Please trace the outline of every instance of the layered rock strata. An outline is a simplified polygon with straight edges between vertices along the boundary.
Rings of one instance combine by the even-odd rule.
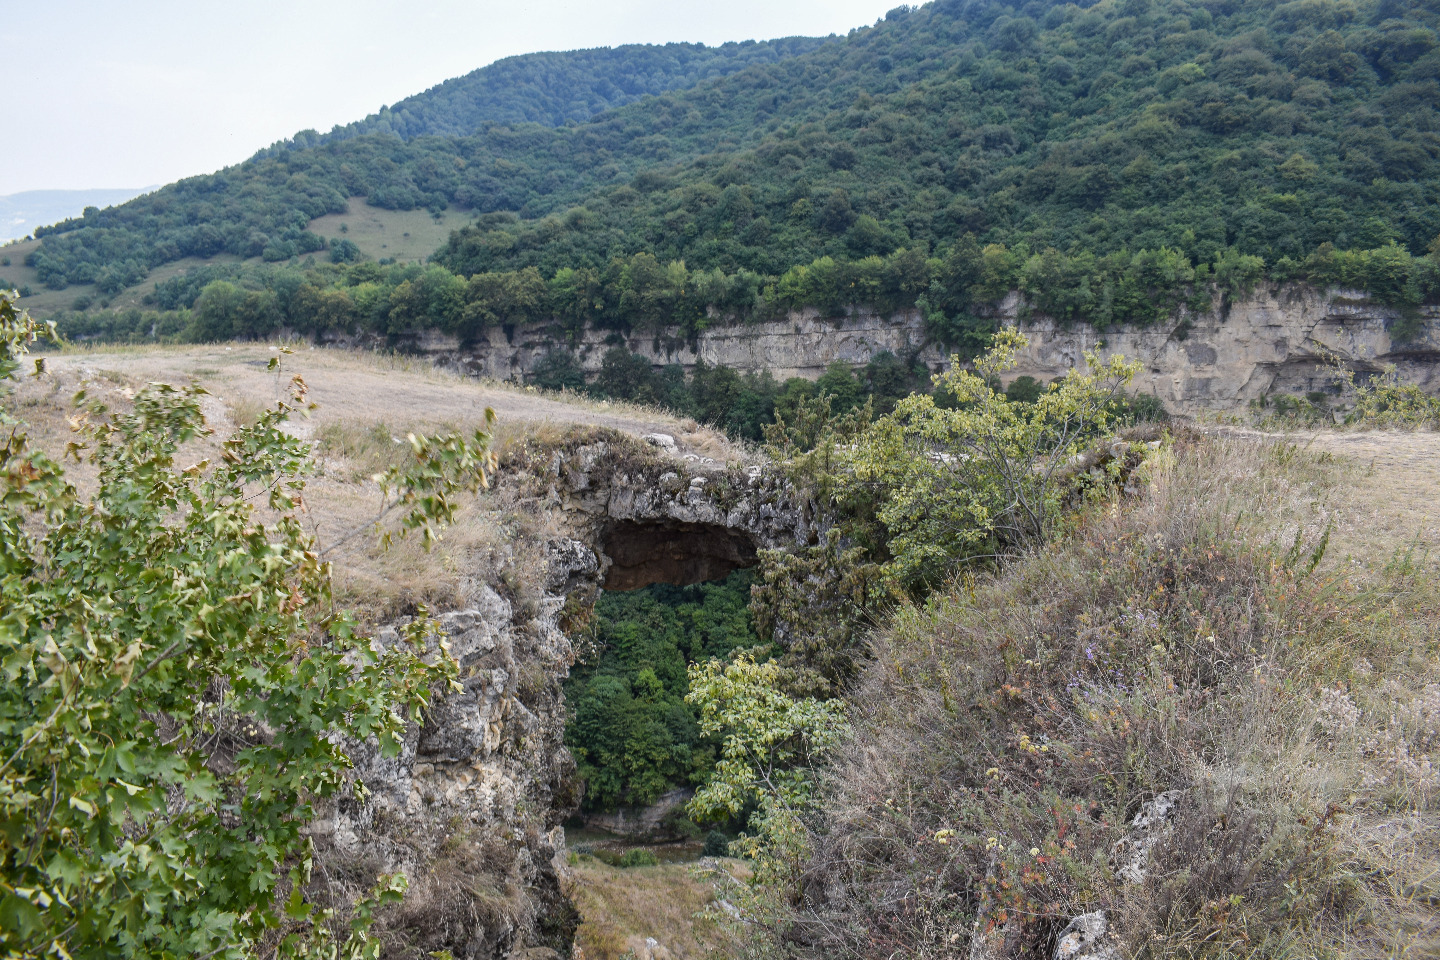
[[[1138,358],[1144,365],[1135,388],[1159,397],[1173,413],[1234,410],[1269,394],[1334,391],[1334,382],[1324,368],[1324,355],[1333,352],[1363,373],[1393,363],[1407,379],[1440,393],[1440,306],[1423,307],[1411,318],[1361,292],[1263,283],[1243,298],[1221,298],[1206,312],[1183,311],[1171,321],[1151,327],[1098,329],[1083,323],[1062,325],[1030,311],[1015,293],[999,304],[998,320],[1019,327],[1032,341],[1011,377],[1025,375],[1047,380],[1081,363],[1086,349]],[[947,351],[929,337],[919,311],[907,310],[888,315],[854,307],[841,317],[824,317],[815,309],[798,310],[779,320],[749,325],[714,316],[710,327],[689,340],[667,333],[623,336],[612,330],[587,330],[571,343],[562,330],[546,324],[490,329],[479,343],[466,344],[432,333],[394,344],[478,376],[522,382],[541,358],[556,348],[570,350],[587,372],[595,373],[608,349],[619,344],[659,365],[675,363],[690,371],[700,362],[751,372],[768,371],[780,380],[794,376],[816,378],[834,361],[860,366],[886,351],[938,371],[948,361]],[[1417,332],[1409,338],[1398,335],[1408,328]]]

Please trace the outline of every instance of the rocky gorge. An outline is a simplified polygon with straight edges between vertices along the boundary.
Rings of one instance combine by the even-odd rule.
[[[330,875],[342,878],[398,869],[410,876],[412,894],[383,924],[395,944],[467,958],[568,956],[578,918],[563,889],[564,821],[579,807],[580,787],[564,743],[565,709],[561,684],[578,655],[573,641],[601,589],[629,590],[655,583],[691,584],[756,564],[759,550],[802,547],[820,541],[826,520],[778,476],[757,463],[718,463],[660,433],[642,437],[594,427],[516,440],[505,454],[492,496],[529,521],[516,527],[517,555],[528,558],[528,589],[516,587],[511,570],[475,571],[483,582],[466,607],[440,617],[461,670],[461,689],[438,702],[423,722],[412,726],[402,755],[389,761],[361,750],[356,771],[369,796],[339,803],[315,822],[312,833]],[[1225,412],[1275,393],[1300,394],[1333,389],[1325,357],[1337,355],[1358,371],[1377,371],[1389,364],[1430,392],[1440,389],[1440,309],[1424,307],[1417,320],[1354,292],[1263,285],[1250,295],[1162,328],[1096,330],[1029,314],[1014,294],[1000,305],[1000,320],[1015,324],[1030,340],[1011,375],[1047,380],[1083,363],[1086,351],[1137,358],[1143,365],[1134,385],[1179,413]],[[717,364],[787,376],[817,376],[835,361],[860,365],[886,349],[939,370],[946,357],[913,310],[886,317],[857,311],[837,320],[806,311],[767,325],[715,325],[690,343],[589,332],[574,348],[587,369],[595,370],[606,350],[621,344],[656,363]],[[521,380],[551,346],[544,328],[519,328],[465,349],[442,339],[416,340],[410,350],[477,376]],[[1102,915],[1076,917],[1069,956],[1111,956]]]
[[[470,606],[438,617],[461,669],[460,689],[436,701],[423,723],[412,724],[401,755],[390,760],[362,747],[355,751],[357,778],[366,788],[322,813],[310,828],[321,861],[339,891],[352,885],[345,879],[400,869],[410,878],[411,891],[397,913],[384,918],[384,934],[395,947],[447,950],[458,959],[568,956],[578,917],[562,891],[563,822],[578,806],[580,795],[573,762],[563,744],[565,713],[561,684],[576,656],[567,629],[584,620],[601,587],[629,589],[655,582],[694,583],[755,563],[758,550],[814,543],[821,532],[813,511],[782,479],[756,466],[721,464],[682,449],[663,433],[639,439],[610,430],[576,428],[556,442],[524,441],[504,457],[491,495],[536,524],[518,532],[524,556],[542,558],[521,588],[503,571],[477,571],[482,581]],[[398,625],[382,628],[378,642],[392,642]]]

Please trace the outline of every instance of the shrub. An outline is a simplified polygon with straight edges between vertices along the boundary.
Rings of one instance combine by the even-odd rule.
[[[989,561],[1042,543],[1052,533],[1068,494],[1090,482],[1088,473],[1066,469],[1067,464],[1120,421],[1115,402],[1139,366],[1118,356],[1102,366],[1095,355],[1087,356],[1094,372],[1073,371],[1031,403],[1022,403],[997,392],[993,379],[1015,365],[1014,354],[1028,342],[1021,334],[1009,329],[998,333],[990,351],[975,362],[973,372],[955,363],[938,381],[937,393],[948,394],[954,405],[942,408],[932,396],[912,395],[860,436],[854,451],[845,496],[877,502],[876,517],[886,530],[891,573],[898,582],[913,589],[946,576],[958,562]]]
[[[81,495],[53,460],[29,448],[21,424],[0,411],[8,435],[0,454],[0,646],[8,675],[0,691],[0,733],[7,758],[0,770],[0,872],[5,878],[0,941],[10,956],[252,956],[284,924],[286,954],[327,949],[358,957],[378,955],[368,929],[375,907],[401,899],[405,878],[382,876],[370,898],[354,905],[349,945],[329,943],[333,917],[310,900],[310,842],[303,832],[316,798],[333,798],[347,788],[348,744],[373,738],[384,755],[398,755],[407,726],[458,668],[437,642],[435,622],[421,616],[386,650],[360,635],[352,619],[332,607],[327,565],[299,517],[309,450],[283,427],[303,400],[304,384],[295,377],[294,395],[227,439],[220,463],[178,467],[181,446],[206,432],[198,389],[151,384],[124,413],[83,402],[72,452],[98,474],[93,494]],[[433,524],[450,519],[456,489],[477,486],[489,462],[482,435],[474,441],[411,439],[419,461],[411,472],[392,471],[382,482],[394,525],[433,536]],[[41,331],[0,296],[0,385],[17,370],[28,343]]]
[[[532,368],[530,376],[531,382],[536,386],[546,390],[557,391],[567,390],[576,392],[584,390],[586,383],[585,374],[577,359],[572,353],[562,350],[551,350],[538,360]]]
[[[687,808],[699,823],[728,820],[750,810],[750,835],[743,835],[731,846],[756,862],[757,877],[793,890],[811,843],[803,818],[813,808],[814,776],[811,768],[836,746],[846,729],[843,705],[840,701],[790,697],[782,691],[783,670],[774,662],[758,663],[743,653],[727,664],[714,660],[690,667],[691,691],[686,700],[699,707],[702,732],[723,738],[721,757],[710,780],[693,797]]]
[[[1440,428],[1440,398],[1428,395],[1416,385],[1403,383],[1394,364],[1387,365],[1377,374],[1362,379],[1336,358],[1331,358],[1334,375],[1339,382],[1353,391],[1356,405],[1344,420],[1348,424],[1384,428]]]
[[[1158,397],[1152,394],[1136,393],[1128,395],[1125,399],[1125,408],[1122,415],[1124,419],[1134,423],[1158,423],[1168,421],[1170,416],[1163,403]]]
[[[712,830],[706,835],[702,855],[708,857],[726,857],[729,853],[729,838],[723,833],[717,830]]]
[[[1014,379],[1005,389],[1005,395],[1009,400],[1020,403],[1035,403],[1044,391],[1044,385],[1032,376],[1024,375]]]
[[[647,866],[657,866],[659,862],[658,858],[652,851],[641,848],[635,848],[627,851],[617,859],[616,866],[623,868],[629,868]]]

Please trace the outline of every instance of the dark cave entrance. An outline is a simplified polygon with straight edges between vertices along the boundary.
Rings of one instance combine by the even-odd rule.
[[[736,570],[754,566],[758,562],[756,546],[746,533],[718,525],[698,523],[620,521],[608,529],[602,539],[602,549],[613,562],[601,587],[609,591],[629,591],[660,583],[681,586],[725,579]]]

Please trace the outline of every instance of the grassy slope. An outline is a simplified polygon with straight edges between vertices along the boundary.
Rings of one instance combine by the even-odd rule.
[[[425,210],[398,211],[372,206],[361,197],[350,197],[348,213],[326,215],[311,221],[306,229],[326,238],[344,238],[353,241],[367,257],[377,260],[391,258],[401,262],[422,261],[449,238],[451,232],[470,221],[471,216],[466,212],[448,208],[437,215]]]
[[[453,209],[444,210],[437,216],[426,210],[392,210],[370,205],[361,197],[351,197],[347,213],[326,215],[312,220],[306,229],[326,238],[344,238],[353,241],[368,259],[393,259],[400,262],[423,261],[457,229],[471,221],[470,213]],[[10,257],[11,266],[0,266],[0,279],[18,287],[29,286],[32,292],[21,304],[38,316],[48,316],[58,311],[70,310],[78,299],[87,298],[94,307],[100,307],[104,297],[93,284],[76,284],[59,291],[48,289],[40,282],[35,270],[24,265],[26,256],[40,246],[40,241],[26,240],[0,246],[0,257]],[[157,284],[204,264],[239,263],[256,268],[264,263],[259,257],[243,258],[226,253],[209,257],[188,257],[154,268],[145,281],[109,298],[109,309],[145,308],[144,299]],[[325,253],[316,253],[315,260],[323,262],[328,259]]]
[[[793,931],[815,956],[925,955],[942,943],[968,941],[977,908],[1026,949],[1042,949],[1071,915],[1104,908],[1128,955],[1143,948],[1155,956],[1330,955],[1349,957],[1432,955],[1440,948],[1440,920],[1430,905],[1440,893],[1440,804],[1428,755],[1440,746],[1440,617],[1437,434],[1331,434],[1287,442],[1251,438],[1195,438],[1157,471],[1150,493],[1118,510],[1098,508],[1064,541],[995,578],[957,585],[924,608],[906,609],[876,637],[876,660],[854,698],[858,737],[837,766],[826,806],[828,830],[806,878],[810,898]],[[1116,878],[1112,850],[1143,801],[1171,788],[1182,791],[1181,812],[1151,852],[1148,880],[1131,885]],[[1314,573],[1304,571],[1328,531],[1328,549]]]

